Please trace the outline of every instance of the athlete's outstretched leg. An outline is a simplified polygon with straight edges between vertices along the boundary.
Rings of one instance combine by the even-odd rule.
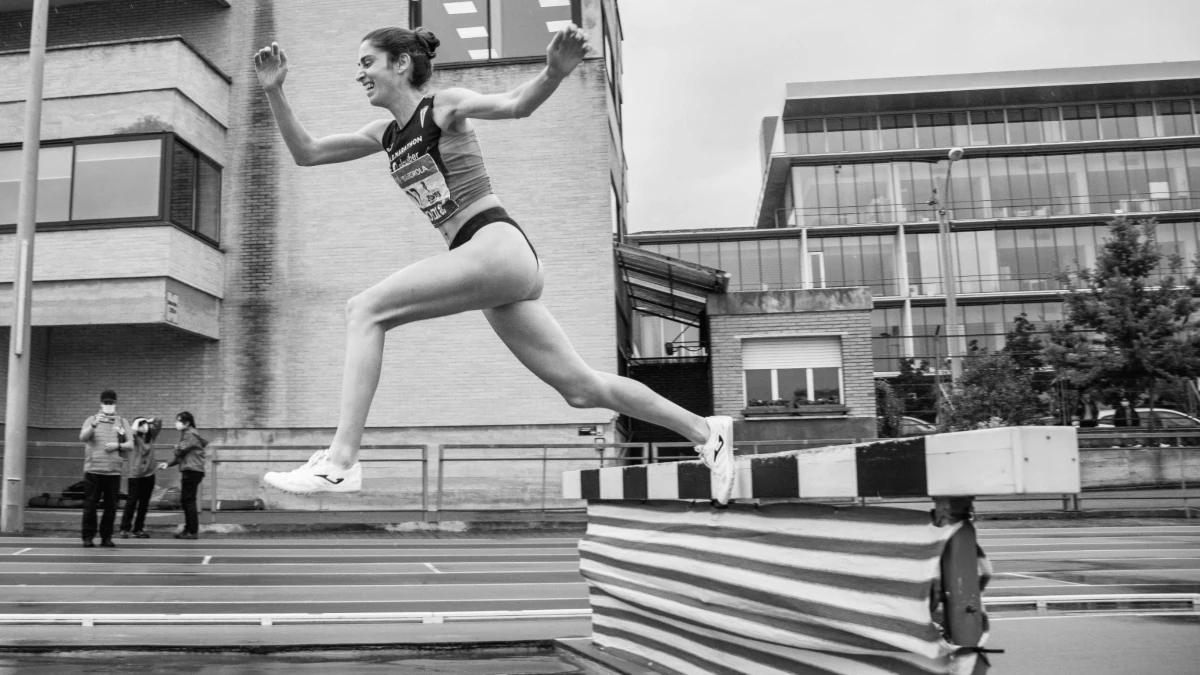
[[[510,236],[493,226],[480,231],[467,245],[408,266],[350,300],[346,309],[347,333],[346,356],[338,427],[331,448],[316,453],[306,466],[291,472],[269,472],[263,479],[268,485],[292,492],[351,492],[361,489],[361,468],[356,462],[370,406],[379,382],[385,332],[403,324],[504,304],[528,295],[537,278],[537,263],[525,240],[515,230]]]
[[[671,429],[693,442],[714,474],[714,496],[723,503],[729,499],[735,477],[731,418],[723,416],[704,418],[678,406],[637,381],[613,374],[596,371],[586,364],[573,347],[557,322],[540,300],[526,300],[483,311],[489,323],[517,358],[538,377],[556,389],[571,406],[579,408],[602,407]]]

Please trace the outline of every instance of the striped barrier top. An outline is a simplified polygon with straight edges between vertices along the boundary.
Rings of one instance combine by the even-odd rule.
[[[1080,490],[1078,451],[1074,427],[1005,427],[765,454],[737,456],[738,476],[732,499],[789,498],[917,497],[1076,493]],[[564,472],[563,495],[567,499],[612,500],[711,500],[710,470],[698,460],[594,469]]]

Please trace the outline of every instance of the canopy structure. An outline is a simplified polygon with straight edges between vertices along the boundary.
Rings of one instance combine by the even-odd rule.
[[[623,281],[624,291],[633,310],[695,326],[700,326],[700,317],[705,310],[708,293],[724,293],[728,286],[730,274],[724,271],[688,262],[648,251],[633,246],[617,243],[614,247],[614,254]]]

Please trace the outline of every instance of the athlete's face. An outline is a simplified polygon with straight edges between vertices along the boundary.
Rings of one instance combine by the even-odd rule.
[[[401,87],[405,75],[401,72],[408,60],[403,55],[400,63],[393,62],[389,63],[388,54],[365,40],[360,46],[358,65],[359,67],[355,80],[364,86],[368,100],[375,106],[385,107],[388,101]]]

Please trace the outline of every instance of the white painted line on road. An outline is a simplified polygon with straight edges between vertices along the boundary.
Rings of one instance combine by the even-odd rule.
[[[438,570],[435,566],[429,563],[424,563],[429,569],[436,573],[441,574],[442,572]]]
[[[213,556],[209,555],[205,556],[201,564],[204,565],[208,565],[211,560]]]
[[[1196,586],[1196,582],[1164,582],[1162,583],[1143,583],[1113,584],[1078,584],[1087,588],[1097,588],[1114,587],[1118,588],[1148,586],[1157,587],[1171,587],[1175,586],[1188,587]],[[986,596],[997,591],[1015,589],[1041,589],[1043,590],[1054,587],[1041,586],[1009,585],[998,586],[990,586],[988,591],[984,591]],[[992,597],[1005,597],[993,595]]]
[[[138,585],[136,589],[170,588],[174,589],[185,588],[197,589],[204,588],[289,588],[297,589],[314,588],[348,588],[347,584],[304,584],[261,586],[254,586],[245,584],[231,585],[216,584],[194,585],[182,585],[178,584],[164,585]],[[101,587],[93,585],[82,586],[78,585],[43,584],[0,584],[0,588],[37,588],[41,589],[58,588],[71,588],[78,589],[83,588],[94,590]],[[512,583],[482,584],[455,583],[429,585],[429,588],[435,588],[440,589],[459,586],[470,587],[486,586],[492,588],[499,586],[512,586],[529,587],[529,582]],[[387,588],[404,586],[408,584],[357,584],[350,586],[356,588],[368,588],[372,587]],[[584,586],[584,581],[575,582],[556,582],[537,585],[541,586],[566,586],[571,587]],[[103,588],[121,588],[116,586],[109,586]]]
[[[297,605],[351,603],[355,604],[372,603],[407,603],[420,602],[428,604],[477,602],[541,602],[560,601],[587,602],[587,597],[576,596],[572,597],[532,598],[528,597],[476,599],[472,598],[452,599],[433,598],[413,600],[385,599],[381,600],[363,599],[345,600],[341,599],[293,600],[270,599],[256,600],[198,600],[190,599],[168,600],[139,600],[132,604],[143,605],[211,604],[222,605],[266,604],[293,604]],[[20,605],[98,605],[131,604],[128,599],[115,599],[113,600],[100,600],[20,601]],[[4,620],[8,615],[0,613],[0,621]]]
[[[14,552],[12,555],[20,555],[20,554],[34,549],[30,548],[26,548],[19,551]]]
[[[1022,577],[1027,579],[1067,584],[1071,585],[1086,586],[1087,584],[1066,581],[1054,579],[1050,579],[1022,574],[1014,573],[997,573],[992,576],[1001,576],[999,575]]]
[[[1102,612],[1092,612],[1077,614],[1065,614],[1037,616],[1021,616],[1015,617],[997,616],[993,614],[988,615],[989,622],[1002,621],[1061,619],[1118,617],[1146,617],[1169,616],[1196,616],[1196,613],[1186,610],[1171,612],[1114,612],[1110,613]]]
[[[987,537],[998,534],[1052,534],[1097,532],[1112,533],[1131,532],[1143,534],[1173,532],[1182,532],[1193,533],[1200,532],[1200,526],[1161,526],[1141,527],[1133,526],[1131,527],[1101,527],[1079,528],[1013,528],[977,529],[977,534],[981,537]]]
[[[295,576],[299,574],[326,575],[336,573],[338,577],[349,576],[407,576],[428,574],[424,570],[411,572],[391,571],[368,572],[331,570],[304,572],[293,571],[287,572],[261,571],[246,572],[214,571],[222,567],[209,565],[209,570],[202,573],[190,572],[187,576]],[[489,575],[577,572],[579,566],[573,565],[560,569],[545,569],[494,571],[439,571],[443,574],[472,575]],[[147,572],[109,571],[87,571],[87,575],[136,576],[178,576],[184,574],[183,570],[190,566],[181,566],[179,571]],[[59,571],[40,569],[36,572],[12,572],[0,567],[0,578],[20,574],[57,575],[74,575],[80,572],[71,570]],[[418,563],[402,563],[414,565]]]

